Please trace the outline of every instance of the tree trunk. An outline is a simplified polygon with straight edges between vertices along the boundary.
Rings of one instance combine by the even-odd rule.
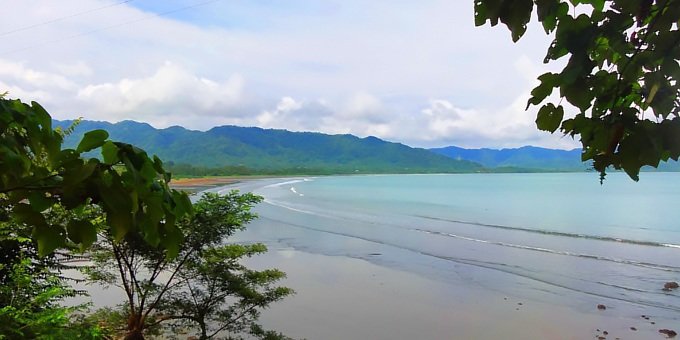
[[[137,316],[133,314],[128,318],[128,322],[127,333],[124,338],[126,340],[144,340],[143,329],[143,322]]]
[[[201,330],[201,335],[199,339],[202,340],[208,340],[209,338],[207,335],[207,327],[205,323],[206,322],[200,322],[199,320],[199,326]]]
[[[144,338],[143,333],[141,329],[132,329],[134,330],[129,330],[127,334],[125,335],[124,339],[127,340],[144,340]]]

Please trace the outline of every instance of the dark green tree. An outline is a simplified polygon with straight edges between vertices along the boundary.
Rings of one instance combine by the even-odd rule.
[[[31,237],[31,226],[10,222],[0,222],[0,339],[44,339],[69,338],[92,339],[103,338],[107,333],[95,324],[86,324],[72,318],[73,314],[85,311],[85,305],[66,307],[62,305],[63,299],[85,294],[74,289],[68,284],[75,280],[65,276],[65,270],[75,270],[76,266],[70,263],[80,260],[76,255],[62,250],[43,256],[39,256],[36,242]],[[64,218],[63,209],[54,206],[47,216],[51,224],[63,224]]]
[[[582,161],[591,160],[603,179],[607,168],[623,169],[632,179],[638,181],[640,168],[644,166],[657,167],[660,161],[677,160],[680,156],[680,52],[680,0],[474,0],[476,26],[489,22],[493,26],[501,22],[509,28],[514,42],[523,36],[534,11],[546,33],[554,36],[543,63],[569,57],[568,62],[561,72],[539,75],[540,84],[531,93],[527,106],[541,105],[535,122],[540,130],[554,132],[558,130],[573,137],[578,135],[582,144]],[[559,103],[551,102],[546,99],[558,89]],[[574,117],[565,119],[565,110],[574,110]],[[573,108],[562,106],[563,100],[571,104]]]
[[[249,193],[243,194],[232,192],[226,195],[206,194],[194,205],[194,215],[178,221],[177,225],[185,236],[176,257],[167,257],[167,250],[150,245],[134,234],[129,234],[118,242],[105,228],[98,242],[94,245],[92,255],[95,265],[90,272],[91,279],[110,285],[117,285],[124,290],[127,297],[123,312],[128,322],[123,332],[126,339],[143,339],[146,334],[157,334],[167,327],[195,329],[202,340],[217,336],[235,338],[253,329],[261,331],[256,322],[258,311],[292,293],[288,288],[274,286],[285,274],[277,270],[254,271],[243,266],[238,260],[266,251],[264,244],[244,245],[225,244],[226,239],[256,216],[249,209],[262,198]],[[262,332],[271,338],[272,333]]]

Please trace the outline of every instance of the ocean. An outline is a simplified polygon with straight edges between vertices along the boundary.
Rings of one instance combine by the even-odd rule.
[[[220,191],[238,189],[262,195],[266,200],[255,208],[260,217],[235,238],[235,242],[263,242],[269,246],[271,254],[251,262],[255,266],[276,266],[288,269],[289,281],[299,293],[263,314],[264,323],[303,338],[410,338],[403,333],[389,331],[374,333],[376,322],[369,320],[372,315],[401,330],[418,329],[422,338],[464,338],[446,335],[456,330],[474,332],[480,328],[460,326],[476,324],[454,313],[464,306],[480,320],[489,317],[512,320],[525,310],[533,316],[502,330],[505,338],[543,335],[553,338],[581,338],[600,334],[602,327],[607,326],[624,338],[634,332],[634,338],[658,337],[657,328],[677,326],[680,316],[680,293],[662,290],[665,282],[680,281],[680,210],[676,206],[680,199],[680,173],[643,173],[637,184],[621,173],[610,173],[602,186],[596,173],[551,173],[547,174],[477,174],[338,176],[259,180],[216,189]],[[392,298],[409,301],[408,308],[432,314],[453,313],[440,325],[451,324],[451,328],[433,329],[431,318],[385,318],[385,313],[394,309]],[[384,297],[374,299],[366,309],[374,311],[355,319],[353,327],[340,327],[357,313],[356,305],[341,302],[353,299],[359,286],[351,277],[363,272],[365,289]],[[305,297],[305,286],[319,291],[317,298]],[[539,324],[545,328],[543,333],[527,333],[526,326],[535,328]],[[382,285],[376,285],[369,277],[382,273]],[[472,307],[481,303],[493,306],[475,313]],[[319,307],[325,294],[338,297]],[[310,279],[310,270],[322,271],[322,275]],[[452,302],[450,306],[433,307],[443,300]],[[386,295],[386,289],[400,291],[398,295]],[[545,316],[548,310],[555,311],[555,317]],[[595,308],[599,304],[606,305],[607,311]],[[409,282],[424,281],[415,288]],[[513,300],[512,307],[501,307]]]

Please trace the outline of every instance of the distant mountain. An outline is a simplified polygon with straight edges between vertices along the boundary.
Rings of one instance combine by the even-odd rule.
[[[581,149],[565,150],[551,149],[529,146],[507,149],[490,149],[486,148],[478,149],[467,149],[454,146],[447,147],[430,149],[431,151],[454,159],[467,160],[479,163],[486,167],[495,168],[501,167],[522,168],[544,170],[552,170],[575,171],[586,170],[589,166],[581,162]]]
[[[467,149],[454,146],[430,149],[431,151],[454,159],[467,160],[479,163],[486,167],[495,168],[503,167],[544,170],[580,171],[585,170],[590,166],[581,162],[581,149],[566,150],[550,149],[530,146],[508,149],[490,149],[486,148],[478,149]]]
[[[501,150],[484,148],[480,149],[467,149],[454,146],[448,147],[429,149],[434,152],[455,159],[472,161],[480,164],[488,168],[496,168],[495,171],[501,171],[505,168],[523,171],[537,170],[542,171],[580,171],[587,170],[591,168],[590,162],[581,162],[581,149],[564,150],[543,148],[530,146],[526,146],[518,148],[500,149]],[[663,171],[680,171],[680,163],[672,161],[667,163],[661,163],[658,170]],[[645,171],[652,171],[656,169],[646,166]]]
[[[145,149],[148,153],[157,155],[166,162],[170,161],[206,167],[242,166],[254,169],[300,169],[300,173],[307,169],[322,169],[337,173],[392,173],[473,172],[483,170],[481,165],[467,160],[457,160],[433,153],[425,149],[413,148],[402,144],[389,142],[373,137],[360,138],[352,135],[331,135],[307,132],[291,132],[286,130],[266,129],[253,127],[219,126],[204,132],[189,130],[178,126],[162,129],[157,129],[147,124],[130,121],[115,123],[92,121],[82,121],[66,141],[67,146],[75,146],[85,132],[95,129],[103,129],[109,132],[111,139],[133,144]],[[69,126],[73,121],[56,122],[56,126]]]

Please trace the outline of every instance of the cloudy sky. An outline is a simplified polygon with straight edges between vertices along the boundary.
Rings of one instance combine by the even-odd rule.
[[[146,122],[160,128],[177,125],[200,130],[227,124],[330,133],[351,133],[362,137],[372,135],[414,146],[514,147],[528,144],[564,148],[578,146],[571,138],[539,132],[534,126],[535,110],[523,110],[536,76],[549,69],[541,63],[550,39],[535,24],[518,44],[513,44],[505,27],[473,27],[473,0],[317,0],[63,0],[0,0],[0,92],[9,91],[10,97],[39,101],[57,119],[81,117],[93,120],[118,121],[128,119]]]

